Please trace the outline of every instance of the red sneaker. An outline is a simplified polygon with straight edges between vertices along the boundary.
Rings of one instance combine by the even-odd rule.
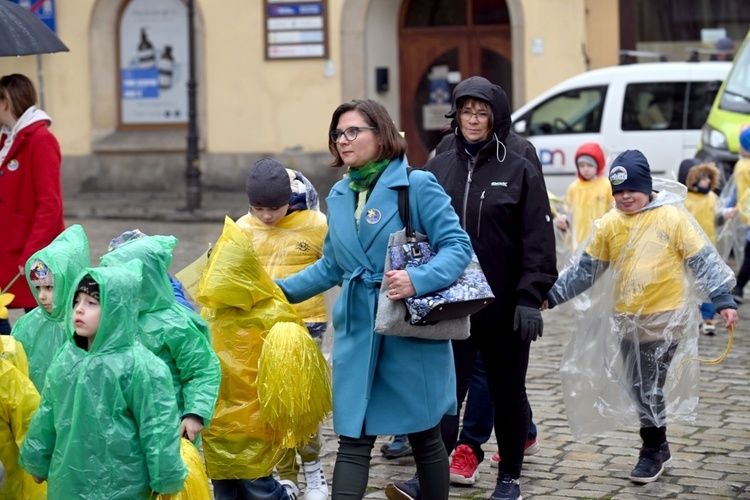
[[[454,484],[469,485],[473,485],[476,481],[478,477],[478,460],[472,449],[467,445],[461,444],[456,449],[453,454],[450,465],[450,482]]]
[[[540,447],[536,438],[532,438],[527,440],[525,446],[524,455],[534,455],[539,451]],[[501,459],[499,453],[495,453],[491,458],[490,463],[491,467],[497,468]]]

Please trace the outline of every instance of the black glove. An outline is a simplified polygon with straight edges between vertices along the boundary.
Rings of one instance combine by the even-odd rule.
[[[514,330],[520,333],[523,340],[534,341],[542,337],[543,329],[543,323],[541,311],[536,308],[518,305],[515,310],[514,325]]]

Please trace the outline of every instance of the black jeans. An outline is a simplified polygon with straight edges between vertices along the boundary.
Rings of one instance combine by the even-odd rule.
[[[358,438],[339,436],[339,446],[333,476],[332,500],[360,500],[365,496],[369,475],[369,463],[376,436],[364,435]],[[419,476],[421,493],[423,499],[448,500],[450,478],[448,456],[443,445],[439,425],[424,431],[408,434],[408,438],[413,450]]]
[[[624,360],[625,369],[632,396],[638,410],[641,427],[661,427],[666,425],[666,406],[664,388],[668,371],[678,345],[677,341],[659,341],[644,343],[622,340],[621,349]]]
[[[737,282],[736,286],[741,290],[750,280],[750,242],[746,242],[743,260],[741,266],[737,275]]]
[[[513,318],[486,309],[471,318],[471,336],[468,340],[453,341],[453,348],[457,382],[457,399],[460,405],[465,399],[472,376],[478,352],[482,357],[495,410],[494,424],[499,453],[502,459],[499,465],[499,475],[508,474],[515,479],[520,477],[526,441],[528,437],[530,421],[530,409],[526,392],[525,381],[529,358],[530,342],[522,340],[518,332],[513,331]],[[456,442],[458,430],[458,416],[445,415],[441,423],[443,430],[443,439],[446,449],[452,450]]]

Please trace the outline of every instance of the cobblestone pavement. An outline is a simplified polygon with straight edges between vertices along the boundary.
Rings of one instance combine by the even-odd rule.
[[[657,483],[639,486],[626,479],[635,462],[640,444],[635,427],[580,441],[573,440],[566,420],[560,385],[559,364],[566,345],[575,331],[574,317],[558,310],[544,312],[545,336],[533,344],[527,381],[529,395],[539,433],[540,452],[526,458],[521,480],[524,499],[611,499],[624,500],[648,498],[704,499],[727,498],[750,499],[750,328],[750,302],[739,307],[740,321],[731,353],[721,365],[702,365],[699,416],[694,426],[670,424],[668,434],[674,461]],[[90,195],[66,201],[67,224],[81,223],[89,236],[92,255],[97,263],[111,238],[125,230],[137,227],[148,234],[173,234],[181,240],[176,249],[172,272],[179,270],[196,258],[220,234],[223,216],[227,211],[235,218],[246,210],[245,194],[223,193],[203,197],[207,207],[194,214],[174,210],[181,203],[175,198],[160,199],[154,195],[135,194],[131,196]],[[380,456],[379,447],[389,438],[383,435],[374,448],[367,498],[382,500],[387,482],[409,478],[415,471],[411,457],[389,461]],[[451,487],[451,498],[488,498],[494,488],[496,469],[490,469],[489,458],[496,450],[494,439],[484,446],[487,457],[480,467],[479,479],[473,487]],[[721,331],[713,337],[700,337],[701,357],[714,358],[726,348],[727,332]],[[337,443],[331,422],[327,422],[324,431],[325,443],[323,459],[327,478],[331,478]]]

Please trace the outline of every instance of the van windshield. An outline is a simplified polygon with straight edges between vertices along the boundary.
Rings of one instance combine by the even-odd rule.
[[[750,114],[750,50],[748,44],[744,44],[743,49],[737,57],[732,70],[729,75],[719,103],[719,109],[746,114]]]

